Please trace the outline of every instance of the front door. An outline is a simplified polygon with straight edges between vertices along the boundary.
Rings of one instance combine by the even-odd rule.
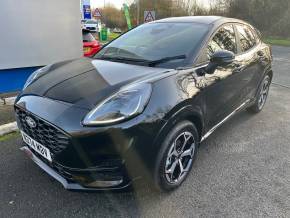
[[[242,86],[241,82],[243,75],[239,63],[235,60],[232,64],[222,67],[218,67],[213,74],[207,74],[203,75],[200,79],[204,85],[204,96],[206,108],[205,110],[208,118],[207,123],[208,128],[211,128],[220,122],[228,115],[236,109],[239,105],[241,103],[238,97],[240,90],[241,92]],[[226,24],[221,27],[213,36],[208,43],[207,48],[205,52],[207,55],[208,61],[214,52],[221,50],[227,50],[237,54],[237,43],[236,36],[234,28],[232,24]]]

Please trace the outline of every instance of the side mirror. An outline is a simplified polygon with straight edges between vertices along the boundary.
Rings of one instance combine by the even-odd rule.
[[[208,65],[205,70],[207,74],[213,74],[217,67],[221,67],[226,66],[234,62],[235,57],[234,53],[229,51],[223,50],[222,51],[218,51],[214,53],[210,59],[210,63]]]

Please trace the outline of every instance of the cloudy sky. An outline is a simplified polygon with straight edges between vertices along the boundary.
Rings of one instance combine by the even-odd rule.
[[[114,4],[117,8],[121,8],[124,2],[125,3],[130,3],[134,0],[91,0],[91,4],[93,8],[98,7],[103,7],[104,5],[104,1],[105,3],[106,4]]]
[[[121,8],[123,3],[127,3],[129,4],[134,1],[132,0],[90,0],[91,2],[91,4],[93,8],[102,7],[104,6],[104,2],[106,4],[114,4],[117,8]],[[204,3],[208,3],[209,0],[199,0],[199,2]]]

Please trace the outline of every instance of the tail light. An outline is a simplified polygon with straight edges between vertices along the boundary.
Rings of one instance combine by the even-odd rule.
[[[99,42],[95,42],[92,46],[92,47],[97,48],[95,47],[100,47],[100,46]]]
[[[83,52],[86,53],[91,52],[92,48],[90,47],[83,47]]]

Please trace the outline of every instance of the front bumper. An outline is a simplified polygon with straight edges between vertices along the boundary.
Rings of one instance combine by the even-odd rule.
[[[23,96],[18,99],[15,107],[17,120],[19,128],[33,139],[49,149],[52,153],[52,164],[27,147],[22,149],[43,169],[47,172],[54,172],[53,177],[62,183],[65,188],[70,189],[91,190],[118,189],[126,187],[134,180],[141,177],[150,177],[153,169],[158,147],[153,143],[157,132],[160,130],[162,123],[144,115],[140,115],[126,122],[107,127],[87,127],[82,125],[80,121],[89,111],[85,109],[69,104],[37,96]],[[28,126],[25,120],[26,116],[31,118],[38,124],[33,128]]]
[[[87,191],[96,190],[114,190],[123,189],[131,185],[131,181],[127,179],[119,177],[117,180],[96,180],[89,183],[91,184],[85,184],[81,185],[80,183],[84,183],[84,181],[77,181],[77,179],[73,179],[78,177],[80,179],[79,175],[74,175],[70,173],[66,172],[72,176],[72,179],[69,179],[68,179],[61,175],[55,170],[51,167],[49,166],[32,152],[29,148],[28,146],[23,146],[20,150],[24,151],[39,167],[51,176],[56,180],[62,184],[65,189],[70,190],[89,190]]]

